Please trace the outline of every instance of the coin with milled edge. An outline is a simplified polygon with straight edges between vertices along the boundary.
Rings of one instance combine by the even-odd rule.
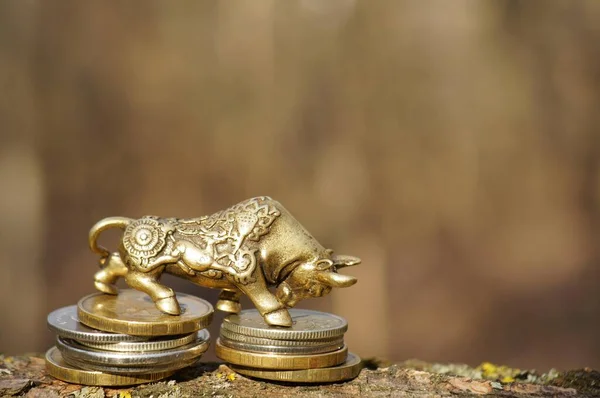
[[[196,342],[177,348],[169,350],[146,352],[120,352],[104,351],[86,347],[73,340],[63,339],[57,336],[57,346],[61,353],[65,359],[73,359],[95,364],[125,367],[160,365],[166,365],[178,361],[186,361],[197,357],[201,355],[208,349],[209,343],[209,331],[203,330]]]
[[[156,338],[148,341],[134,342],[104,343],[88,342],[76,340],[82,345],[100,350],[107,351],[129,352],[154,351],[166,350],[180,347],[194,342],[198,337],[198,333],[191,333],[191,334],[180,336],[171,336],[163,338]]]
[[[226,338],[224,336],[220,336],[219,341],[225,346],[233,349],[261,353],[259,352],[268,353],[272,353],[286,355],[302,355],[326,353],[338,350],[344,347],[344,343],[343,340],[334,344],[323,346],[295,347],[291,347],[267,345],[257,345],[234,341]]]
[[[123,386],[148,383],[158,381],[173,375],[174,371],[161,372],[157,372],[135,375],[120,375],[110,374],[94,371],[79,369],[73,367],[64,361],[60,352],[56,347],[53,347],[46,352],[46,371],[53,377],[66,382],[94,386]]]
[[[163,372],[176,371],[195,364],[200,358],[200,357],[185,361],[178,361],[170,364],[158,366],[123,367],[94,364],[79,360],[63,356],[64,362],[72,366],[86,370],[99,371],[104,373],[117,374],[139,374]]]
[[[47,323],[49,328],[61,337],[74,339],[79,341],[103,343],[127,342],[132,341],[144,341],[148,339],[144,337],[130,335],[105,332],[91,328],[79,322],[77,315],[77,306],[73,305],[58,309],[50,313],[47,318]]]
[[[236,333],[261,338],[265,338],[283,340],[311,340],[343,336],[347,329],[348,325],[345,319],[335,315],[323,312],[300,309],[289,309],[293,324],[290,328],[279,328],[273,327],[265,323],[263,318],[257,310],[245,310],[235,315],[230,315],[225,318],[221,327],[226,330]]]
[[[213,316],[213,308],[210,303],[197,297],[177,292],[177,299],[181,307],[181,315],[176,316],[165,314],[158,310],[152,300],[147,294],[131,289],[120,290],[118,295],[111,295],[98,293],[87,296],[81,299],[78,304],[78,317],[81,322],[90,327],[106,331],[142,336],[158,336],[184,334],[191,333],[209,326]]]
[[[347,347],[328,353],[305,355],[291,355],[260,353],[242,351],[233,349],[225,346],[217,339],[215,350],[216,356],[226,362],[237,365],[254,368],[283,370],[302,369],[309,369],[336,366],[345,362],[347,355]]]
[[[251,377],[268,380],[276,381],[302,383],[321,383],[338,382],[352,379],[357,377],[363,367],[360,357],[350,352],[346,361],[342,364],[334,367],[310,369],[292,370],[273,370],[257,369],[234,365],[228,365],[231,369],[240,374]]]
[[[220,332],[220,336],[236,342],[251,344],[256,345],[286,347],[317,347],[328,346],[339,343],[343,345],[344,340],[343,335],[338,337],[310,340],[281,340],[265,338],[260,338],[232,332],[228,330],[221,328]]]

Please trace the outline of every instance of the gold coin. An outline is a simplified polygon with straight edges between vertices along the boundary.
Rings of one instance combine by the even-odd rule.
[[[187,294],[177,293],[177,299],[181,307],[181,315],[176,316],[165,314],[156,308],[154,303],[147,294],[132,289],[120,290],[119,295],[111,295],[100,293],[92,294],[81,299],[78,304],[78,317],[80,322],[92,328],[110,332],[141,336],[158,336],[184,334],[191,333],[209,326],[213,316],[213,306],[205,300]]]
[[[282,370],[305,369],[322,368],[336,366],[341,364],[346,361],[347,355],[347,347],[345,346],[338,350],[327,353],[307,355],[299,355],[268,353],[260,353],[236,350],[222,345],[220,339],[217,339],[215,351],[217,357],[229,363],[252,368]]]
[[[363,367],[359,356],[350,352],[346,361],[342,364],[334,367],[310,369],[292,370],[274,370],[256,369],[234,365],[230,365],[230,368],[236,372],[246,376],[275,381],[302,383],[321,383],[338,382],[352,379],[357,377]]]
[[[60,352],[56,347],[51,347],[46,354],[46,371],[53,377],[66,382],[94,386],[122,386],[154,382],[163,379],[172,375],[175,371],[158,372],[145,374],[127,375],[116,375],[104,373],[97,371],[84,370],[76,368],[65,363]]]

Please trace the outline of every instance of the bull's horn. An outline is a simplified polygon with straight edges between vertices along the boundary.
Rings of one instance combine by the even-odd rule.
[[[332,261],[336,268],[337,269],[345,267],[357,265],[361,263],[361,259],[360,258],[348,255],[341,255],[333,254],[331,257]]]
[[[328,271],[326,272],[319,272],[317,275],[317,279],[321,282],[329,286],[334,287],[342,288],[343,287],[348,287],[354,285],[357,281],[356,277],[349,276]]]

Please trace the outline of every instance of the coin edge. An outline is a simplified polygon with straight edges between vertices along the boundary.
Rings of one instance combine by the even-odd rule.
[[[288,370],[279,370],[257,369],[236,365],[229,366],[233,371],[246,377],[250,377],[263,380],[267,380],[280,382],[301,383],[332,383],[351,380],[357,377],[365,366],[360,357],[352,352],[348,352],[348,357],[354,357],[357,362],[352,365],[345,365],[349,360],[342,364],[334,367],[323,368]],[[318,376],[330,374],[335,371],[336,376],[332,377],[320,377]]]
[[[114,375],[96,371],[85,370],[76,368],[69,365],[56,363],[51,356],[52,352],[57,352],[63,362],[65,362],[57,347],[53,346],[46,353],[45,362],[45,366],[47,374],[58,380],[65,382],[84,385],[97,386],[121,386],[145,384],[162,380],[173,375],[175,371],[152,373],[136,376]]]
[[[254,368],[277,370],[291,370],[321,368],[337,366],[346,361],[348,350],[346,344],[340,349],[332,352],[320,354],[294,355],[287,355],[249,352],[232,349],[221,344],[220,339],[217,339],[215,346],[215,353],[218,358],[228,363]],[[255,361],[247,361],[252,358]]]
[[[230,322],[230,317],[235,316],[240,316],[244,313],[252,312],[260,315],[256,309],[244,310],[237,314],[232,314],[225,317],[220,328],[236,333],[261,338],[267,338],[279,340],[312,340],[325,338],[342,336],[348,331],[348,323],[346,319],[340,316],[326,312],[302,309],[295,309],[313,313],[323,314],[343,320],[344,324],[337,328],[328,329],[317,331],[299,331],[286,329],[264,328],[255,328],[237,324]],[[292,314],[295,310],[291,309]]]
[[[158,321],[152,322],[121,320],[97,315],[83,307],[82,303],[86,300],[94,296],[111,296],[118,300],[118,295],[110,295],[98,292],[87,295],[80,299],[77,304],[77,314],[80,322],[89,327],[103,331],[109,332],[126,334],[138,336],[164,336],[190,333],[207,328],[212,322],[214,314],[214,309],[211,303],[201,298],[186,294],[194,300],[202,301],[208,305],[210,312],[202,316],[179,322],[171,322],[167,323]],[[124,289],[123,292],[128,290],[135,291],[133,289]],[[180,295],[185,293],[175,293]]]

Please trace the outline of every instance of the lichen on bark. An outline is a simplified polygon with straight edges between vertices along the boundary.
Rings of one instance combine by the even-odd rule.
[[[145,397],[149,398],[194,397],[259,397],[263,398],[334,397],[366,396],[381,397],[477,396],[482,395],[494,397],[591,397],[600,395],[600,373],[589,368],[559,373],[537,374],[531,371],[521,371],[489,364],[474,368],[458,364],[431,364],[419,361],[412,361],[396,364],[377,359],[365,360],[365,368],[357,378],[349,382],[318,385],[275,383],[249,379],[235,373],[224,364],[210,363],[201,363],[181,371],[165,381],[124,388],[92,387],[66,383],[55,379],[45,373],[44,359],[39,356],[27,356],[9,357],[0,356],[0,396],[51,397],[96,398],[107,397],[124,398]],[[507,383],[506,376],[514,379]]]

